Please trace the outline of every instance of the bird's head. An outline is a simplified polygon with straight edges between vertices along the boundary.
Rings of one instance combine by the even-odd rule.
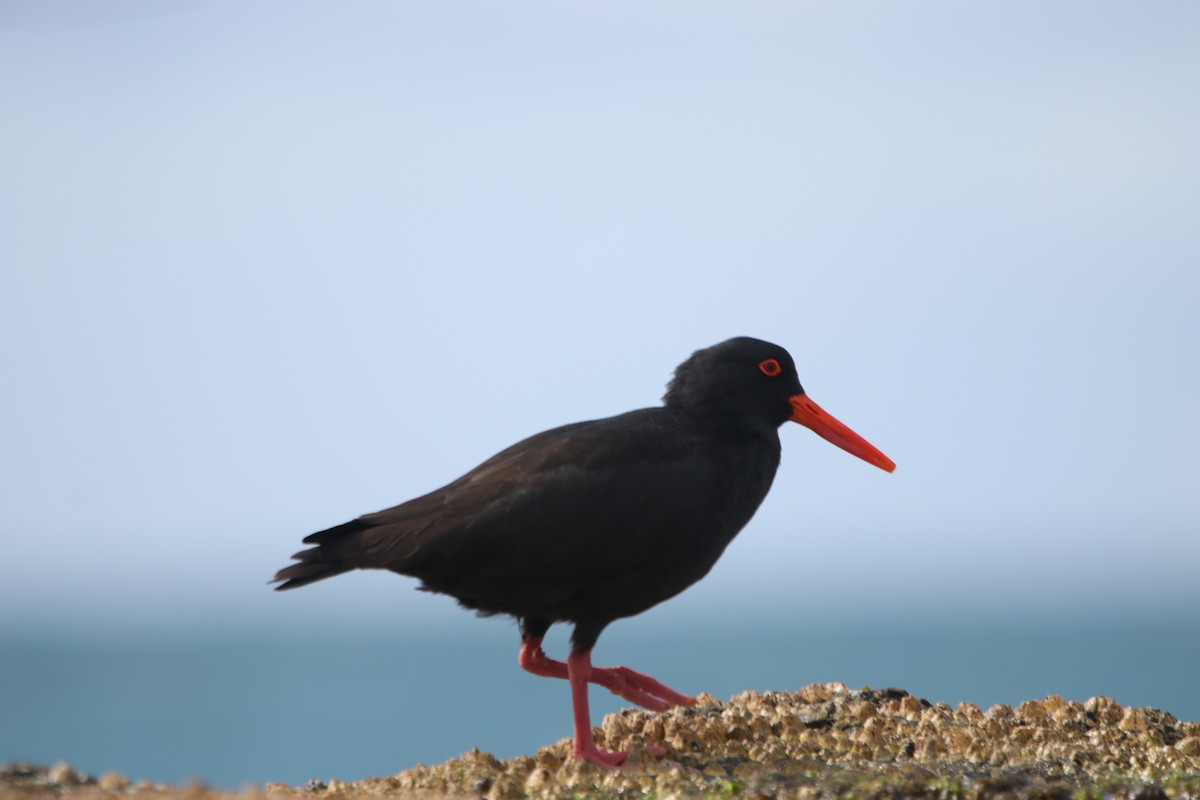
[[[881,452],[821,408],[806,395],[798,377],[793,359],[785,349],[771,343],[748,337],[737,337],[694,353],[676,369],[664,399],[666,405],[709,417],[719,417],[738,427],[775,429],[787,421],[802,424],[836,446],[888,472],[895,470],[895,464]]]

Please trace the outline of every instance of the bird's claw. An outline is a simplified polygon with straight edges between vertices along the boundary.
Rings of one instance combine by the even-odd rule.
[[[608,668],[593,668],[590,680],[608,689],[613,693],[652,711],[662,711],[674,706],[695,706],[696,699],[678,692],[651,677],[625,667],[610,667]]]
[[[594,747],[590,750],[576,751],[574,756],[609,769],[623,770],[630,751],[607,751]]]
[[[628,771],[636,767],[628,763],[628,757],[632,751],[604,751],[592,743],[590,747],[575,745],[574,756],[606,768],[621,771]],[[663,758],[667,754],[667,750],[660,745],[649,745],[644,749],[655,759]]]

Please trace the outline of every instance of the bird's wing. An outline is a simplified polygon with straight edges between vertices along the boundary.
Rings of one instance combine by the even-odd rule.
[[[691,507],[685,500],[715,490],[713,471],[693,438],[649,412],[633,412],[619,417],[567,426],[539,434],[508,448],[446,487],[404,504],[360,518],[360,547],[371,564],[424,578],[446,570],[469,570],[481,575],[572,582],[616,574],[670,554],[672,548],[686,546],[693,528],[711,523],[700,509]]]

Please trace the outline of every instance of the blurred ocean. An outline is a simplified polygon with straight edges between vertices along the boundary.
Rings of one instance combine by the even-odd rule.
[[[472,626],[470,637],[432,632],[361,633],[326,631],[309,638],[271,634],[189,640],[179,635],[95,639],[6,635],[0,638],[0,762],[20,760],[47,763],[63,760],[94,774],[114,769],[134,779],[174,782],[195,779],[229,790],[272,780],[298,784],[311,779],[352,779],[391,774],[420,762],[439,762],[476,746],[506,758],[570,735],[571,721],[567,683],[525,675],[516,664],[517,634],[513,625],[490,619]],[[724,624],[671,627],[617,623],[600,640],[595,663],[630,665],[688,693],[709,692],[723,700],[741,690],[793,689],[812,682],[839,680],[852,686],[901,687],[935,702],[1011,703],[1056,693],[1077,701],[1101,693],[1128,705],[1154,705],[1185,719],[1200,719],[1200,617],[1096,622],[858,623],[787,631]],[[599,688],[592,691],[594,721],[622,705]],[[557,658],[566,653],[566,629],[550,636],[547,651]]]

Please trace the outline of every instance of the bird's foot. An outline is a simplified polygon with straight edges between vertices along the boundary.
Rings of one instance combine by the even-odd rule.
[[[626,762],[632,751],[606,751],[597,747],[593,741],[582,746],[577,742],[574,748],[574,757],[611,769],[616,769],[620,771],[628,771],[634,767]],[[654,759],[662,759],[667,753],[667,749],[659,745],[649,745],[645,749]]]
[[[650,676],[637,672],[626,667],[592,668],[589,680],[608,689],[613,693],[652,711],[661,711],[676,706],[694,706],[697,702],[695,698],[679,693]]]
[[[574,749],[574,757],[611,769],[621,769],[629,756],[630,751],[607,751],[596,747],[594,743],[586,743],[583,747],[577,739]]]
[[[573,650],[567,662],[574,714],[574,739],[573,752],[575,757],[612,769],[623,769],[630,751],[604,751],[595,744],[588,705],[588,683],[593,682],[603,685],[615,686],[629,693],[622,696],[635,698],[635,702],[643,700],[662,706],[666,700],[646,693],[650,688],[659,691],[667,689],[656,681],[622,667],[596,670],[590,664],[590,650]],[[667,752],[660,747],[648,750],[654,757],[660,757]],[[665,690],[676,697],[691,700],[670,690]]]

